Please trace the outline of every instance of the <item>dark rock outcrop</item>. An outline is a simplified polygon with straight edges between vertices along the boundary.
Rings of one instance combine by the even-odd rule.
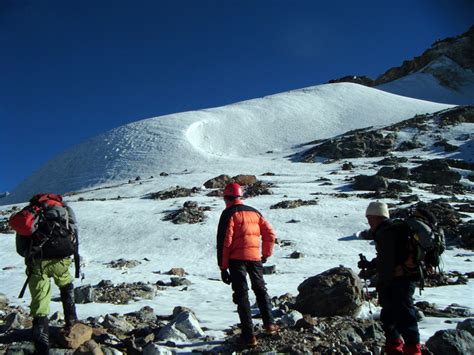
[[[318,275],[309,278],[298,286],[299,293],[296,299],[295,309],[304,314],[309,314],[313,316],[322,317],[338,315],[354,315],[362,303],[362,283],[358,276],[350,269],[343,267],[338,267],[326,271]]]
[[[438,331],[431,337],[427,340],[426,345],[429,350],[435,355],[445,355],[443,354],[461,355],[470,354],[474,353],[474,336],[469,333],[468,331],[455,329],[450,329],[448,330],[442,330]]]
[[[458,184],[462,176],[457,172],[450,170],[448,163],[442,159],[436,159],[424,162],[419,166],[410,170],[412,179],[418,182],[425,183],[440,185],[453,185]]]

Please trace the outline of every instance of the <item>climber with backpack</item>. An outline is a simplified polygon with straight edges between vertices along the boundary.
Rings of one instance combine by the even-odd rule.
[[[366,212],[366,217],[370,227],[370,232],[376,245],[376,258],[370,261],[362,257],[358,263],[358,268],[365,269],[375,266],[376,270],[376,287],[379,303],[382,308],[380,318],[386,339],[384,352],[388,355],[421,355],[420,337],[413,297],[417,281],[421,278],[420,269],[416,263],[414,252],[410,251],[408,240],[409,230],[408,226],[399,224],[391,220],[387,204],[378,201],[369,203]]]
[[[77,222],[74,212],[63,200],[61,195],[49,193],[41,193],[33,196],[28,205],[18,212],[10,216],[9,223],[12,229],[16,231],[16,250],[25,259],[27,279],[19,297],[21,298],[28,285],[31,294],[30,313],[33,318],[33,340],[37,354],[49,354],[49,322],[48,317],[50,309],[51,293],[50,277],[54,280],[60,291],[60,296],[63,307],[66,333],[77,320],[74,296],[73,278],[69,272],[69,268],[72,262],[71,257],[73,255],[76,268],[75,278],[79,277],[80,272],[79,268],[80,264],[78,234]]]

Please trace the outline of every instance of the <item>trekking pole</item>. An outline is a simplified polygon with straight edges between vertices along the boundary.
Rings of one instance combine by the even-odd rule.
[[[374,343],[373,350],[374,350],[373,354],[376,355],[380,355],[381,353],[379,348],[376,343],[375,331],[375,327],[373,314],[371,304],[369,297],[370,296],[368,288],[367,275],[367,268],[363,267],[365,268],[362,268],[365,290],[364,301],[367,301],[369,305],[369,311],[371,326],[373,334]],[[367,262],[366,258],[363,254],[359,254],[360,260],[363,261]]]
[[[23,298],[27,286],[31,277],[31,273],[29,271],[29,274],[28,274],[24,284],[19,294],[18,298]]]

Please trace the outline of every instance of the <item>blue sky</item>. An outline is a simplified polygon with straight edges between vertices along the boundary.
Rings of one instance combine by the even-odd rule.
[[[322,83],[348,74],[367,75],[374,78],[386,70],[420,54],[438,39],[463,33],[473,24],[474,2],[470,0],[320,1],[277,0],[268,1],[184,0],[155,1],[95,0],[75,1],[53,0],[0,0],[0,123],[0,191],[9,191],[49,159],[83,140],[132,121],[172,113],[213,107]]]

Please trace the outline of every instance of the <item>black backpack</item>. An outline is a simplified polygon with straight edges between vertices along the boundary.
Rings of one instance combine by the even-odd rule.
[[[61,196],[56,194],[37,194],[30,200],[30,204],[15,215],[10,216],[10,223],[17,232],[16,242],[17,252],[23,257],[33,259],[51,259],[62,258],[74,255],[78,255],[78,239],[74,213],[63,201]],[[21,226],[22,220],[29,221],[35,221],[32,228],[30,225],[26,230],[31,230],[31,234],[27,235],[21,234],[26,229]]]
[[[397,253],[397,264],[407,264],[408,261],[420,268],[424,270],[428,267],[434,268],[439,267],[441,260],[441,256],[445,249],[445,242],[443,229],[437,225],[436,218],[428,211],[424,209],[418,208],[405,219],[396,219],[392,221],[392,226],[397,229],[398,240]]]

